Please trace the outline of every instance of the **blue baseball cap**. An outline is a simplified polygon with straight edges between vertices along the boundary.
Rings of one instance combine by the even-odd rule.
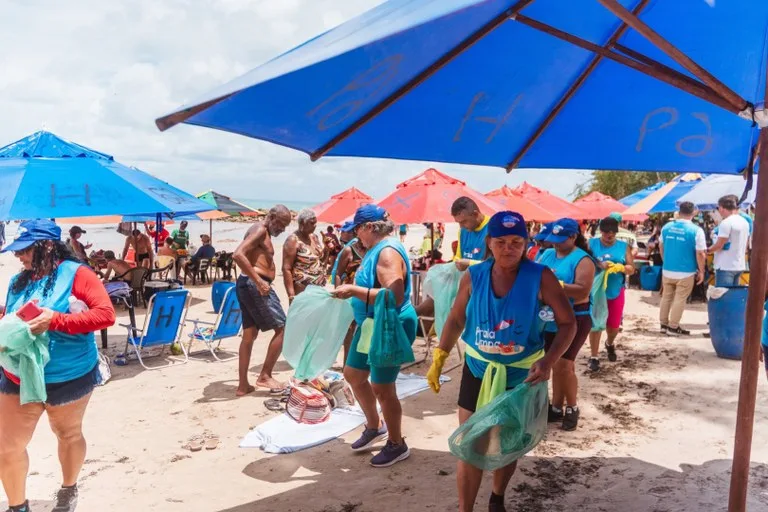
[[[538,234],[534,236],[534,240],[540,241],[544,241],[551,232],[552,227],[554,223],[547,223],[543,225],[542,225],[541,229]]]
[[[385,209],[375,204],[367,204],[358,208],[354,216],[353,221],[345,223],[341,230],[341,231],[348,232],[352,231],[361,224],[368,222],[375,222],[385,220],[387,217],[387,213]]]
[[[579,233],[579,225],[577,221],[569,218],[564,218],[552,223],[550,232],[544,241],[551,243],[563,243],[570,237]]]
[[[61,241],[61,228],[52,221],[48,219],[37,219],[22,222],[19,227],[15,238],[13,242],[2,249],[2,253],[21,251],[28,248],[37,241],[44,240],[52,240]]]
[[[516,235],[528,239],[528,234],[525,220],[519,213],[510,211],[502,211],[493,215],[489,221],[488,226],[488,233],[491,238],[497,238],[510,235]]]

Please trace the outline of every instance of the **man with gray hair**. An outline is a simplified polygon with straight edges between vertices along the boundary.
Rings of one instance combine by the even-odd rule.
[[[259,331],[274,331],[260,374],[256,382],[257,386],[270,389],[271,392],[282,392],[284,385],[272,377],[272,371],[281,353],[286,317],[272,283],[276,276],[272,238],[283,233],[292,220],[290,211],[283,205],[275,205],[264,220],[256,223],[247,230],[244,240],[235,251],[233,259],[242,272],[236,284],[236,291],[242,312],[243,336],[239,351],[239,384],[236,393],[239,397],[256,390],[248,381],[248,373],[253,345]]]

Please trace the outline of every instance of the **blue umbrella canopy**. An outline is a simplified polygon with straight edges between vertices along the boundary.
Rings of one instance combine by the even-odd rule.
[[[710,176],[698,183],[689,191],[677,199],[677,206],[682,202],[690,202],[697,206],[698,209],[705,211],[717,209],[718,200],[725,195],[735,195],[740,198],[742,198],[745,186],[745,181],[743,176]],[[744,208],[754,205],[755,201],[755,189],[753,188],[743,199],[740,206]],[[760,177],[754,177],[755,181]]]
[[[511,170],[518,167],[688,172],[730,174],[754,170],[758,153],[768,157],[768,115],[765,110],[768,3],[764,0],[579,0],[389,0],[372,10],[280,56],[156,121],[161,130],[182,122],[234,132],[304,151],[314,160],[326,155],[376,157],[498,166]],[[734,458],[730,502],[730,512],[745,511],[758,365],[757,361],[768,263],[768,223],[756,221]],[[760,182],[756,200],[768,202],[768,184]]]
[[[312,156],[356,156],[435,161],[507,167],[645,170],[734,174],[746,166],[758,136],[752,118],[762,125],[765,116],[761,106],[765,87],[764,62],[768,1],[754,0],[738,2],[694,0],[659,1],[639,0],[589,0],[574,2],[555,0],[392,0],[278,57],[156,121],[161,130],[180,122],[230,131],[304,151]],[[619,18],[636,13],[640,21],[693,60],[684,67]]]
[[[140,170],[120,164],[111,156],[62,139],[49,132],[40,131],[0,149],[0,220],[97,216],[118,214],[129,215],[153,215],[160,213],[190,214],[210,210],[210,205],[179,189]]]

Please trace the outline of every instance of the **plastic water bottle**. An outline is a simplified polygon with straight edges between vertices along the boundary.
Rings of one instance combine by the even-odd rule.
[[[85,302],[71,295],[70,295],[68,299],[69,305],[69,311],[73,314],[77,313],[81,313],[89,309]]]

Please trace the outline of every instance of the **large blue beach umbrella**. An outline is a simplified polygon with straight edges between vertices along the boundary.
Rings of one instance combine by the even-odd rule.
[[[755,204],[755,189],[750,190],[748,194],[742,198],[742,194],[745,187],[745,182],[743,176],[728,176],[720,175],[718,176],[710,176],[700,182],[684,195],[677,199],[677,204],[687,201],[696,205],[698,209],[705,211],[717,209],[718,200],[725,195],[735,195],[743,200],[739,206],[746,208]],[[757,180],[758,176],[753,179]]]
[[[758,137],[762,138],[761,152],[768,154],[768,116],[765,111],[766,57],[768,2],[761,0],[391,0],[295,48],[156,121],[161,130],[182,122],[234,132],[307,152],[314,160],[326,155],[394,158],[498,166],[511,170],[517,167],[689,172],[734,174],[754,166]],[[768,219],[756,225],[731,490],[731,511],[745,510],[765,279],[768,272]],[[759,185],[757,199],[768,204],[768,184]]]
[[[0,220],[99,216],[116,214],[153,216],[170,213],[181,215],[211,210],[210,205],[183,191],[140,170],[120,164],[111,156],[62,139],[49,132],[40,131],[0,149]]]

